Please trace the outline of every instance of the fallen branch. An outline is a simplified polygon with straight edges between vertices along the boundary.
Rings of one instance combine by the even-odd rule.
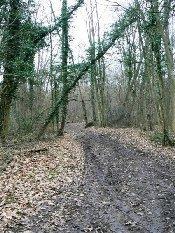
[[[38,148],[34,149],[36,148],[30,150],[22,151],[20,153],[22,152],[23,155],[27,155],[35,153],[39,153],[48,151],[48,148],[44,147],[45,148]]]

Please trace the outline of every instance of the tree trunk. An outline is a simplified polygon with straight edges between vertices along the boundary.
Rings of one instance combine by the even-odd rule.
[[[2,85],[2,89],[0,97],[0,136],[3,142],[5,142],[8,133],[9,125],[10,113],[12,101],[15,95],[16,91],[18,87],[19,79],[18,75],[19,71],[17,67],[18,67],[18,62],[20,54],[20,4],[20,0],[11,0],[10,3],[10,9],[8,25],[7,30],[7,38],[5,52],[4,73]]]
[[[82,92],[80,86],[80,84],[78,84],[78,87],[81,101],[83,113],[84,121],[85,121],[85,125],[89,124],[88,123],[87,111],[85,102],[83,98]]]
[[[62,5],[62,57],[61,74],[63,86],[62,93],[65,94],[65,97],[62,103],[61,112],[61,123],[60,128],[58,132],[58,135],[62,135],[64,130],[67,115],[68,99],[68,94],[66,94],[66,92],[68,85],[68,64],[68,52],[69,48],[68,39],[68,18],[66,17],[67,15],[67,0],[63,0]]]
[[[106,43],[102,44],[103,46],[101,52],[97,53],[97,54],[93,60],[89,61],[83,65],[81,69],[72,82],[71,83],[70,82],[64,94],[63,92],[59,99],[55,105],[55,107],[49,114],[46,118],[45,121],[38,134],[38,138],[40,138],[43,134],[52,120],[63,101],[66,95],[68,95],[71,91],[77,84],[79,80],[83,78],[86,73],[92,66],[94,64],[105,55],[106,52],[114,45],[115,41],[121,37],[122,37],[123,34],[126,28],[134,22],[135,22],[137,18],[136,15],[136,9],[131,7],[126,13],[121,20],[117,23],[116,23],[114,28],[110,34],[109,32],[109,36],[108,40],[105,38]]]

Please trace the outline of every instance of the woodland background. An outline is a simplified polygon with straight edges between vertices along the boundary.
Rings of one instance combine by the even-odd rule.
[[[86,126],[94,125],[102,127],[109,126],[136,127],[146,131],[153,131],[163,145],[174,145],[173,137],[175,129],[175,83],[174,62],[175,34],[174,15],[175,4],[173,0],[136,0],[125,3],[113,1],[87,1],[79,0],[71,2],[64,0],[57,3],[50,1],[47,5],[47,9],[41,13],[42,3],[32,0],[1,0],[0,5],[0,65],[1,69],[0,96],[0,133],[2,144],[12,139],[17,140],[22,137],[31,138],[41,137],[45,134],[63,135],[66,122],[85,122]],[[74,29],[81,21],[86,23],[86,36],[87,42],[77,45],[77,40],[81,33]],[[110,11],[114,22],[109,27],[107,21],[105,28],[100,5],[104,5]],[[75,21],[80,13],[79,22]],[[75,53],[82,50],[82,54]]]

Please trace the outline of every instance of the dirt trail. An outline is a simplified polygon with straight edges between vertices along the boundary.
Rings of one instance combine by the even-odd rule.
[[[175,232],[175,167],[174,162],[163,157],[157,157],[153,155],[120,143],[117,139],[113,139],[109,134],[104,134],[90,129],[85,130],[81,127],[69,126],[68,131],[76,141],[80,143],[84,149],[85,163],[83,179],[79,184],[73,184],[66,190],[54,201],[54,205],[46,204],[41,212],[18,225],[10,232],[40,232],[55,232],[74,233],[87,232],[106,233],[110,232],[123,233],[133,232],[148,233],[171,233]],[[62,211],[66,214],[62,221],[58,220],[61,206],[65,206]]]

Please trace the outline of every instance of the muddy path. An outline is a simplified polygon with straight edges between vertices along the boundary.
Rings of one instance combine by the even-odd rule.
[[[76,141],[80,143],[83,148],[85,161],[83,178],[79,184],[73,183],[67,190],[59,191],[57,200],[53,200],[54,204],[50,205],[46,203],[42,210],[34,216],[18,224],[7,232],[45,232],[59,232],[72,233],[89,232],[106,233],[110,232],[123,233],[133,232],[148,233],[170,233],[175,232],[175,166],[173,160],[162,157],[157,157],[150,153],[146,153],[138,149],[122,144],[116,138],[115,140],[108,134],[104,134],[88,129],[69,127],[68,131]],[[61,220],[59,216],[60,210],[64,215]]]

